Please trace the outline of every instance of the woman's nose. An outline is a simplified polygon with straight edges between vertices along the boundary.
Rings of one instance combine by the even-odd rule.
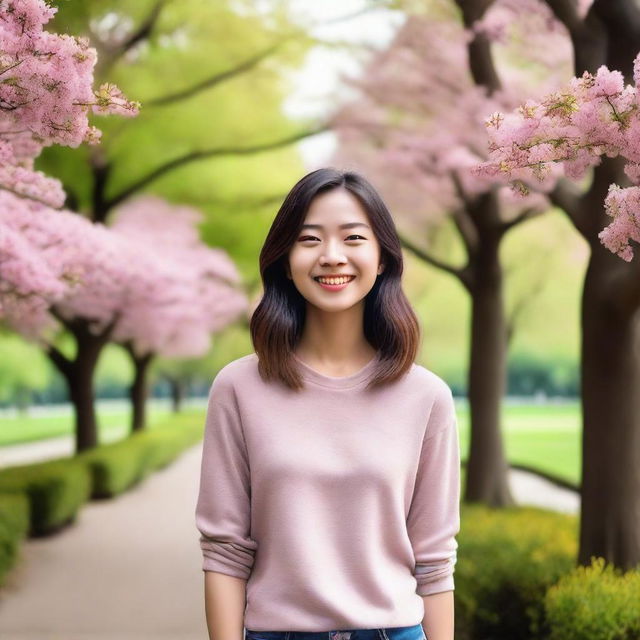
[[[340,263],[345,261],[345,256],[341,251],[339,246],[330,242],[327,247],[322,259],[326,263],[334,264],[335,263]]]
[[[321,260],[321,264],[342,264],[346,262],[344,256],[340,254],[325,254]]]

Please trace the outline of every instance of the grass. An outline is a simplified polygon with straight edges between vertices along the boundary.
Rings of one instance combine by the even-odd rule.
[[[55,415],[39,416],[33,416],[0,417],[0,446],[28,443],[45,439],[73,434],[73,417],[69,415]],[[98,409],[97,414],[99,437],[100,443],[108,442],[122,438],[129,432],[130,412],[126,409],[108,409]],[[168,409],[161,407],[156,407],[150,402],[147,409],[148,414],[147,421],[149,428],[161,423],[172,415]],[[184,409],[183,414],[198,413],[204,413],[199,409]]]
[[[550,404],[504,405],[502,415],[504,440],[508,459],[511,463],[519,463],[557,475],[577,484],[580,480],[581,462],[580,450],[581,436],[580,405],[576,402],[562,405]],[[36,441],[41,439],[72,434],[72,419],[69,415],[51,416],[0,417],[0,446]],[[98,409],[99,434],[100,442],[109,442],[125,436],[128,431],[129,411],[125,408]],[[458,408],[460,442],[462,459],[466,460],[469,444],[469,418],[467,406],[461,404]],[[171,416],[169,409],[149,403],[148,420],[150,428]],[[183,413],[200,414],[204,420],[204,409],[188,408]]]
[[[577,401],[573,403],[560,404],[503,405],[502,424],[506,454],[509,462],[523,464],[561,477],[575,484],[580,483],[581,467],[581,421],[580,406]],[[460,406],[458,409],[461,456],[463,460],[467,458],[469,443],[469,418],[467,406]]]

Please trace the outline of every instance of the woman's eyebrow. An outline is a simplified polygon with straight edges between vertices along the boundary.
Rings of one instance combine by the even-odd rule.
[[[370,229],[370,226],[364,223],[358,222],[352,222],[350,223],[346,223],[339,225],[339,229],[354,228],[352,227],[362,226]],[[319,229],[323,229],[325,226],[318,224],[303,224],[301,228],[303,229],[312,228]]]

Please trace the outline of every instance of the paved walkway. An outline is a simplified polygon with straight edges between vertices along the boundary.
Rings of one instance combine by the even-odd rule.
[[[149,476],[142,484],[113,500],[92,501],[83,507],[75,524],[48,538],[26,540],[22,546],[21,559],[0,591],[0,639],[16,640],[206,640],[207,635],[204,611],[201,558],[194,518],[202,447],[198,444],[185,452],[170,466]],[[575,513],[579,505],[577,495],[520,470],[511,470],[512,489],[517,501]]]
[[[204,593],[200,551],[194,517],[199,477],[201,448],[200,444],[185,452],[168,467],[152,474],[141,484],[113,500],[91,501],[82,508],[75,524],[48,538],[26,540],[22,547],[22,557],[0,592],[0,638],[14,640],[203,640],[207,638],[203,597]]]

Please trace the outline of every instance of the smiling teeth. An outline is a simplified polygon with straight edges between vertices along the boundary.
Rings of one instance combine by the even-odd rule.
[[[335,285],[339,284],[343,284],[350,281],[353,277],[332,278],[317,277],[318,281],[327,284]]]

